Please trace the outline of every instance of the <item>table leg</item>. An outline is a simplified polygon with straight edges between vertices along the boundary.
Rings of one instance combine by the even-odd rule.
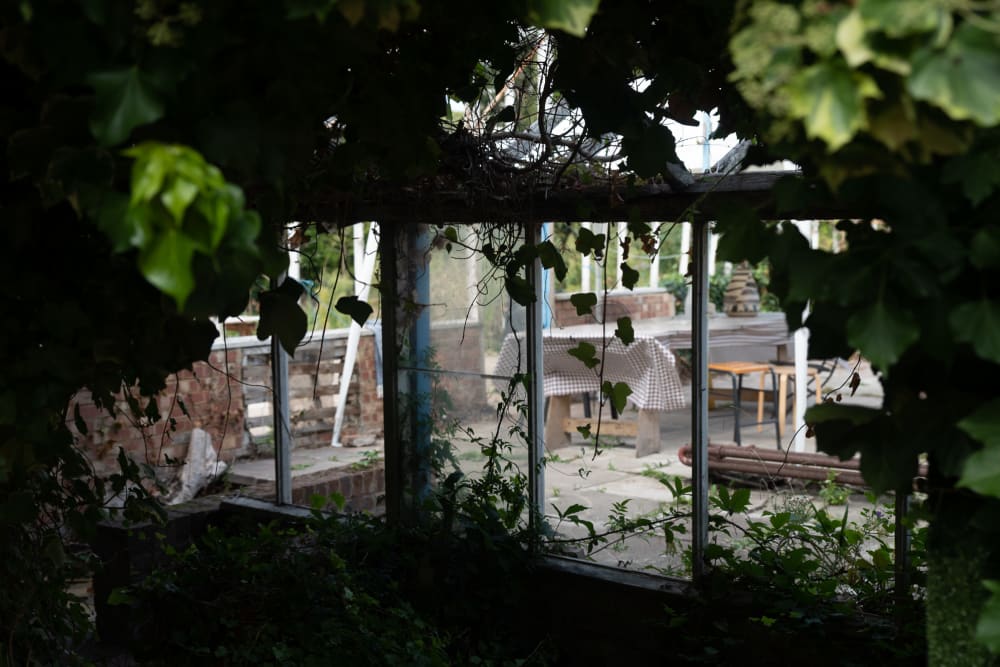
[[[638,432],[636,442],[636,457],[642,457],[659,452],[661,447],[660,426],[660,412],[653,410],[640,409],[638,415]]]
[[[787,391],[787,375],[781,372],[779,382],[778,403],[777,412],[778,426],[779,434],[783,435],[786,427]]]
[[[546,450],[553,450],[571,445],[571,435],[563,431],[563,421],[570,416],[571,396],[550,396],[548,403],[548,408],[545,421],[544,438]]]

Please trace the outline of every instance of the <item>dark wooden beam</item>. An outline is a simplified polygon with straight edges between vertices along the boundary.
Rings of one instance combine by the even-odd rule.
[[[318,193],[297,212],[297,219],[332,224],[373,220],[385,223],[568,222],[658,221],[712,220],[724,209],[734,206],[751,207],[764,219],[831,219],[864,217],[873,213],[856,210],[846,211],[830,200],[812,196],[802,197],[802,203],[792,207],[778,208],[773,190],[779,179],[800,178],[794,173],[761,171],[729,175],[709,174],[698,176],[693,184],[682,189],[666,184],[645,184],[628,187],[626,183],[562,188],[555,190],[536,189],[517,194],[426,189],[414,186],[391,189],[370,188],[365,196],[348,193]]]

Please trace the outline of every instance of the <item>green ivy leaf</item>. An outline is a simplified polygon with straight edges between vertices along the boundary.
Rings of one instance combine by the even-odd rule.
[[[719,259],[736,263],[746,260],[753,264],[760,262],[767,256],[771,248],[775,234],[773,229],[765,226],[750,206],[726,204],[719,213],[715,229],[720,235],[717,248],[717,255]]]
[[[1000,449],[1000,399],[996,399],[982,406],[973,413],[958,422],[959,428],[978,441],[989,447]]]
[[[290,356],[294,356],[298,344],[305,336],[308,326],[308,318],[299,306],[298,300],[303,292],[302,286],[294,279],[286,278],[277,289],[260,293],[260,317],[257,334],[259,340],[263,340],[273,335],[277,337],[281,345]]]
[[[638,271],[629,266],[627,262],[621,262],[620,267],[622,274],[622,285],[631,291],[638,282],[640,275]]]
[[[584,37],[591,19],[598,8],[601,0],[529,0],[525,18],[532,24],[546,28],[560,30],[577,37]]]
[[[1000,446],[987,446],[969,455],[964,464],[962,474],[957,485],[987,496],[1000,497]]]
[[[194,278],[191,264],[195,248],[191,241],[176,229],[167,228],[161,231],[139,254],[138,263],[140,271],[147,280],[163,292],[173,297],[179,310],[183,310],[186,300],[194,287]]]
[[[578,252],[584,255],[589,255],[593,254],[599,260],[603,254],[606,238],[604,234],[595,234],[590,230],[584,227],[580,227],[576,233],[575,247]]]
[[[994,152],[981,151],[959,155],[949,160],[942,171],[942,181],[946,183],[956,183],[960,185],[964,194],[973,204],[977,206],[990,196],[1000,185],[1000,173],[995,167],[999,156]]]
[[[980,613],[975,633],[976,640],[985,645],[993,654],[1000,653],[1000,581],[994,580],[984,580],[983,585],[990,591],[991,595],[986,601]]]
[[[916,53],[913,59],[913,70],[907,82],[908,90],[914,98],[928,102],[940,108],[955,120],[972,120],[983,126],[992,126],[1000,122],[1000,41],[995,34],[981,29],[969,23],[964,23],[957,29],[944,50],[925,48]]]
[[[899,38],[939,31],[950,26],[951,16],[947,9],[934,3],[911,0],[860,0],[857,5],[857,10],[866,27],[881,32],[890,37]]]
[[[570,300],[573,306],[575,306],[577,314],[581,316],[592,313],[592,309],[597,303],[597,298],[596,294],[592,292],[586,293],[579,293],[571,295]]]
[[[359,326],[363,326],[373,312],[373,308],[366,302],[353,295],[339,298],[334,308],[339,312],[349,315]]]
[[[164,108],[150,77],[135,66],[128,68],[93,73],[88,78],[88,83],[95,89],[96,101],[90,124],[92,134],[104,145],[116,145],[126,140],[135,127],[156,121],[164,115]]]
[[[182,178],[176,178],[170,185],[161,195],[161,200],[177,224],[181,225],[183,221],[185,212],[190,205],[198,195],[199,189],[198,185]]]
[[[547,240],[537,246],[538,256],[542,266],[547,269],[553,269],[557,280],[561,281],[565,279],[567,272],[567,266],[562,256],[554,246],[551,241]]]
[[[841,61],[824,61],[803,69],[786,86],[790,112],[792,116],[802,119],[809,137],[823,139],[832,152],[846,144],[858,131],[867,128],[868,123],[864,105],[866,99],[882,97],[881,93],[873,78],[849,68]]]
[[[635,339],[635,335],[632,323],[631,318],[627,317],[623,317],[617,319],[617,327],[614,333],[626,346],[631,344]]]
[[[599,360],[596,356],[596,350],[595,346],[585,341],[581,341],[576,347],[567,350],[567,354],[578,359],[590,370],[599,364]]]
[[[629,386],[623,382],[618,382],[613,384],[609,381],[604,381],[601,388],[602,394],[610,399],[616,411],[620,414],[623,412],[627,404],[627,397],[633,393]]]
[[[884,371],[897,361],[904,351],[919,338],[919,330],[911,314],[898,308],[888,305],[880,299],[871,307],[860,311],[850,317],[847,322],[847,334],[849,344],[860,350],[863,356],[869,359],[874,366]]]
[[[530,283],[523,277],[516,275],[508,275],[505,279],[505,286],[508,293],[515,302],[523,306],[529,306],[535,299],[535,293]]]
[[[1000,267],[1000,228],[994,227],[980,229],[975,235],[972,240],[970,258],[971,262],[976,268],[983,269]]]
[[[882,414],[882,410],[855,405],[847,405],[830,402],[816,404],[808,409],[805,416],[805,421],[810,424],[815,424],[833,421],[844,421],[856,426],[869,423]]]
[[[951,328],[956,340],[971,343],[978,356],[996,363],[1000,363],[1000,304],[984,298],[977,301],[963,304],[955,308],[952,312],[949,321]]]
[[[671,132],[667,127],[660,125],[650,125],[643,128],[640,132],[625,134],[622,141],[622,148],[628,156],[627,167],[640,177],[647,178],[666,172],[668,162],[677,162],[675,139]]]

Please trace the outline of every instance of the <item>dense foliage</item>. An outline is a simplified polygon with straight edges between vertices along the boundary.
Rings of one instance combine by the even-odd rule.
[[[84,387],[110,410],[118,389],[137,385],[145,396],[163,388],[165,376],[206,356],[215,331],[207,317],[240,312],[257,275],[280,276],[284,260],[275,251],[277,228],[307,206],[318,185],[361,190],[373,183],[399,183],[434,172],[445,161],[447,99],[472,101],[501,89],[526,51],[524,22],[555,29],[549,92],[581,110],[590,137],[616,133],[633,174],[653,178],[676,158],[666,118],[689,122],[697,109],[721,108],[723,128],[758,140],[757,161],[788,157],[802,166],[805,178],[779,188],[779,204],[819,195],[880,225],[843,221],[849,252],[834,255],[812,249],[790,226],[758,221],[745,209],[719,220],[725,258],[771,261],[770,287],[796,326],[807,302],[813,354],[826,357],[859,349],[882,374],[886,404],[877,411],[824,405],[810,413],[821,447],[845,456],[861,451],[864,476],[879,489],[903,489],[925,452],[930,462],[932,612],[934,584],[961,570],[969,622],[952,628],[932,620],[931,642],[971,641],[972,625],[996,574],[1000,449],[996,373],[1000,360],[998,184],[1000,9],[992,1],[937,0],[608,2],[596,14],[593,0],[433,3],[410,0],[287,0],[281,3],[25,0],[0,7],[0,66],[6,93],[0,105],[0,213],[3,219],[2,345],[6,368],[0,380],[0,556],[7,588],[0,599],[3,651],[20,659],[34,651],[60,652],[68,629],[54,620],[66,568],[59,536],[72,532],[84,538],[110,496],[127,497],[129,512],[140,512],[145,498],[137,465],[124,459],[122,475],[97,481],[74,446],[66,405]],[[262,293],[261,335],[275,334],[289,350],[306,330],[296,282]],[[978,638],[1000,649],[1000,604],[995,594],[979,622]],[[648,228],[635,221],[633,251],[655,241]],[[155,403],[130,402],[137,418],[156,419]],[[515,263],[507,268],[513,292],[524,286]],[[603,245],[583,243],[582,252],[602,252]]]

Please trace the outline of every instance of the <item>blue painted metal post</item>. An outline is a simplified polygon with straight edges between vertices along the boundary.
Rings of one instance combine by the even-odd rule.
[[[418,313],[412,330],[412,364],[414,368],[423,369],[429,368],[431,349],[430,303],[430,233],[422,226],[412,232],[409,256],[415,291],[414,296]],[[430,447],[432,424],[432,382],[429,372],[411,371],[411,393],[414,429],[412,442],[413,450],[411,454],[414,465],[412,484],[415,501],[418,507],[431,491]]]

